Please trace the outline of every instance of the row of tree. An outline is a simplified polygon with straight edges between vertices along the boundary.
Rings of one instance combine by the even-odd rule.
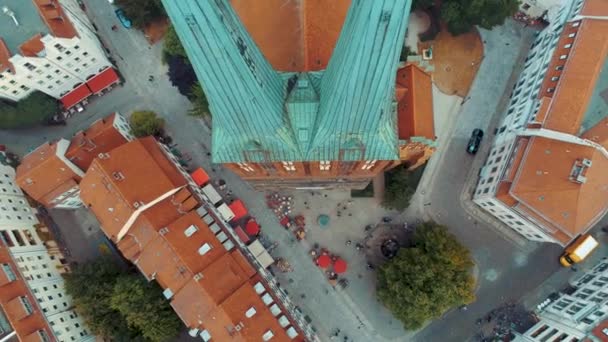
[[[65,276],[67,293],[72,297],[77,311],[95,335],[116,341],[154,341],[163,342],[177,336],[182,326],[180,321],[162,294],[161,288],[154,282],[147,282],[140,273],[129,272],[119,265],[109,257],[103,257],[94,261],[79,265],[70,273]]]
[[[179,92],[190,100],[192,104],[192,108],[188,114],[198,117],[208,117],[210,114],[208,101],[201,85],[197,78],[193,68],[173,26],[170,26],[164,38],[163,54],[163,58],[168,64],[168,76],[173,86],[177,87]]]
[[[379,269],[377,276],[377,297],[394,315],[398,319],[402,321],[406,329],[418,329],[427,321],[441,316],[444,312],[453,307],[470,303],[474,300],[475,281],[472,272],[473,263],[469,251],[457,241],[455,237],[449,233],[446,227],[430,222],[426,222],[416,227],[413,239],[413,243],[410,247],[400,249],[396,257],[389,261]]]
[[[55,114],[59,113],[59,107],[58,102],[54,99],[41,92],[33,92],[32,94],[16,103],[13,102],[0,100],[0,128],[7,129],[21,128],[38,125],[46,122],[52,118]]]
[[[503,24],[506,18],[512,16],[518,11],[519,5],[519,0],[418,0],[414,0],[412,7],[416,9],[428,9],[434,6],[439,6],[440,19],[445,23],[450,33],[456,35],[468,32],[477,25],[485,29],[491,29],[496,26]]]

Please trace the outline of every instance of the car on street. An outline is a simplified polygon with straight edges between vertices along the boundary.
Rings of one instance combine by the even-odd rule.
[[[467,145],[467,152],[470,154],[476,154],[479,148],[482,139],[484,134],[482,130],[480,129],[474,129]]]
[[[132,23],[130,19],[128,18],[123,10],[119,8],[115,10],[115,13],[121,23],[123,27],[127,28],[127,29],[132,27]]]

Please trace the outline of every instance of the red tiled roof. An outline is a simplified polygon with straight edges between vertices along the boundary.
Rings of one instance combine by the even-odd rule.
[[[91,95],[89,88],[85,84],[81,84],[60,99],[65,109],[68,109],[85,99]]]
[[[105,153],[109,152],[115,148],[129,142],[114,126],[114,123],[116,114],[114,113],[104,118],[96,121],[88,128],[75,134],[65,154],[67,159],[71,161],[82,170],[86,171],[96,157],[101,153]]]
[[[44,50],[44,45],[41,40],[42,36],[41,34],[37,34],[30,39],[22,44],[19,48],[20,51],[23,56],[36,57],[38,56],[38,53]]]
[[[430,139],[435,139],[433,109],[432,85],[431,76],[415,65],[410,64],[397,71],[397,78],[396,95],[398,103],[398,119],[397,119],[399,139],[405,140],[416,135]]]
[[[53,142],[43,144],[23,158],[21,164],[17,167],[16,178],[16,182],[30,197],[46,206],[51,206],[51,203],[47,201],[50,193],[56,193],[56,189],[60,188],[65,189],[67,185],[72,185],[80,181],[80,176],[76,173],[61,159],[57,155],[57,142]]]
[[[20,341],[27,341],[28,337],[40,330],[44,330],[49,338],[53,336],[39,307],[36,298],[30,293],[29,289],[18,268],[13,261],[8,249],[0,241],[0,263],[9,265],[14,273],[18,278],[11,282],[0,269],[0,305]],[[26,297],[32,308],[34,309],[32,314],[24,316],[24,312],[22,304],[18,302],[21,296]]]
[[[39,13],[45,23],[49,29],[53,36],[63,38],[72,38],[78,35],[75,29],[64,11],[58,0],[31,0],[35,3]],[[19,0],[22,1],[31,1],[29,0]]]
[[[6,70],[7,69],[14,71],[14,69],[12,65],[9,61],[11,54],[2,38],[0,38],[0,72],[2,72]]]
[[[119,78],[116,72],[112,67],[108,67],[103,71],[87,81],[87,85],[92,92],[92,93],[96,94],[114,84],[119,83]]]
[[[342,28],[351,0],[334,0],[330,1],[320,0],[294,1],[274,0],[259,0],[253,1],[231,0],[231,4],[245,27],[268,61],[276,70],[285,71],[309,71],[322,70],[326,68]]]
[[[602,329],[608,329],[608,319],[605,319],[597,325],[592,331],[592,333],[599,341],[604,342],[608,342],[608,335],[602,331],[604,330]]]

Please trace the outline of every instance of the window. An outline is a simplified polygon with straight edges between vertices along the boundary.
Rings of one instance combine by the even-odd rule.
[[[572,47],[572,44],[568,44],[564,45],[564,48],[568,49]]]
[[[576,33],[572,33],[567,36],[570,38],[571,38],[575,37]]]
[[[254,170],[249,164],[245,163],[238,163],[236,164],[240,167],[239,168],[247,172],[253,172]]]
[[[560,78],[556,76],[555,76],[551,78],[551,81],[555,82],[556,81]]]
[[[576,22],[572,24],[572,27],[578,27],[580,24],[580,22]]]
[[[296,169],[293,163],[294,162],[287,162],[283,161],[282,164],[284,169],[287,171],[291,172],[296,171]]]
[[[24,67],[31,71],[36,69],[36,67],[30,63],[28,62],[27,61],[24,65]]]
[[[555,69],[557,71],[563,70],[564,68],[564,66],[562,65],[558,65],[560,66],[556,66]]]
[[[61,56],[57,56],[56,58],[59,62],[60,61],[63,59]]]
[[[560,55],[560,59],[559,57],[560,60],[565,60],[568,56],[569,55]]]
[[[364,165],[360,168],[363,170],[371,170],[375,165],[377,161],[378,160],[372,160],[370,161],[365,161]]]
[[[57,50],[61,52],[65,50],[65,46],[64,48],[62,45],[58,43],[53,46],[57,49]]]
[[[321,171],[329,171],[331,168],[331,161],[320,161],[319,167]]]

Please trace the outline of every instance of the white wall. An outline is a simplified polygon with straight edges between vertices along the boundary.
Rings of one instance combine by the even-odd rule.
[[[16,101],[25,97],[35,90],[39,90],[54,98],[59,98],[98,73],[111,65],[86,16],[72,0],[61,0],[62,4],[66,13],[78,34],[75,38],[67,39],[54,37],[48,34],[41,39],[45,48],[37,57],[26,57],[19,54],[13,55],[9,60],[15,68],[15,75],[7,71],[0,74],[0,97]]]
[[[12,167],[0,164],[0,189],[8,190],[0,192],[0,238],[8,247],[18,268],[38,302],[46,318],[57,337],[58,341],[88,341],[94,339],[90,334],[81,318],[77,316],[70,297],[65,293],[63,279],[60,272],[63,267],[60,254],[49,251],[38,234],[35,227],[40,223],[35,215],[35,209],[30,207],[23,193],[14,183],[15,172]]]
[[[584,0],[569,1],[554,13],[556,19],[547,27],[538,33],[525,61],[524,67],[512,91],[509,104],[497,128],[497,132],[492,143],[492,148],[486,161],[480,172],[479,180],[473,196],[473,201],[489,213],[528,239],[541,242],[557,242],[542,225],[529,216],[525,216],[497,201],[494,196],[499,183],[509,171],[518,148],[517,139],[523,132],[528,124],[535,121],[540,105],[538,97],[541,86],[556,47],[557,42],[565,25],[576,17],[582,6]]]

